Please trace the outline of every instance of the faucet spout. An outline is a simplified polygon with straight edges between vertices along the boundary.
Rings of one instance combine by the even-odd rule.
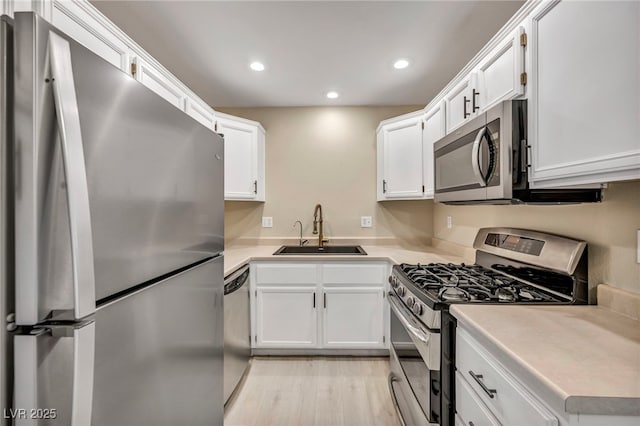
[[[322,207],[319,203],[315,207],[313,217],[314,215],[313,228],[312,234],[318,234],[318,246],[320,250],[324,250],[324,243],[329,240],[324,239],[323,230],[323,220]]]

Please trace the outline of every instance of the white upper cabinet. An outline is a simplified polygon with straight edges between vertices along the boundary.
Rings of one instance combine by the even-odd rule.
[[[530,182],[537,187],[547,187],[597,183],[640,178],[640,2],[584,2],[560,1],[541,5],[532,13],[529,22],[530,28],[531,65],[529,95],[529,138],[532,150]]]
[[[400,117],[396,120],[388,120],[381,123],[378,129],[378,200],[395,199],[405,199],[422,198],[424,193],[423,182],[423,175],[422,114],[422,110],[417,114],[411,114]]]
[[[185,112],[193,118],[209,129],[214,130],[215,122],[215,114],[214,110],[203,102],[201,102],[196,99],[192,97],[187,97],[185,104]]]
[[[264,167],[265,133],[260,123],[221,113],[216,113],[216,131],[224,136],[225,146],[225,200],[240,200],[265,201],[265,190]]]
[[[422,137],[423,145],[423,174],[424,194],[425,198],[434,198],[434,143],[446,135],[446,117],[444,100],[439,103],[427,110],[424,116],[424,125]]]
[[[504,38],[490,51],[485,54],[474,68],[452,89],[443,96],[446,107],[446,133],[450,133],[461,125],[502,101],[516,98],[524,93],[524,46],[521,42],[524,31],[522,27],[518,27]]]
[[[117,27],[105,18],[94,13],[95,9],[87,2],[75,2],[54,0],[49,4],[50,10],[45,11],[50,13],[50,22],[59,29],[96,54],[122,70],[126,72],[129,67],[129,47],[126,42],[118,33]]]
[[[173,105],[180,109],[184,110],[185,106],[186,93],[174,79],[171,75],[165,73],[160,69],[141,57],[136,57],[132,63],[132,73],[136,79],[138,81]]]
[[[472,111],[472,107],[471,102],[474,97],[475,87],[475,79],[476,77],[474,73],[470,73],[456,86],[444,96],[444,100],[446,109],[446,132],[449,133],[454,130],[476,114],[477,111]]]
[[[482,112],[494,106],[502,101],[512,99],[523,94],[525,78],[523,74],[524,70],[524,47],[526,39],[523,28],[519,27],[508,36],[481,61],[476,70],[476,88],[472,89],[471,112],[477,111]]]

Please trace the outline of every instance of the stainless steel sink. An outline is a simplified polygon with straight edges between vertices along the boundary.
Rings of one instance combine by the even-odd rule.
[[[333,245],[325,245],[322,249],[317,246],[299,246],[281,246],[273,255],[368,255],[361,246]]]

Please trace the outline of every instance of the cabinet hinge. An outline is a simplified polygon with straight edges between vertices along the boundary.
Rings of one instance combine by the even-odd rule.
[[[520,36],[520,45],[524,47],[526,47],[527,43],[527,34],[523,32]]]
[[[527,74],[526,72],[522,72],[520,76],[520,84],[522,85],[526,85],[527,83]]]
[[[132,62],[130,66],[130,71],[132,76],[135,76],[137,72],[137,64],[134,62]]]

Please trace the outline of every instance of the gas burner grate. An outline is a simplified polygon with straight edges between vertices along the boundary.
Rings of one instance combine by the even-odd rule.
[[[400,265],[400,269],[407,278],[418,288],[440,301],[455,302],[494,302],[499,303],[522,302],[535,302],[540,303],[566,301],[540,290],[516,278],[506,275],[506,271],[513,271],[507,267],[503,267],[505,273],[478,265],[473,265],[445,263],[432,263],[424,265],[419,264],[415,265],[405,264]],[[532,271],[524,271],[525,274],[531,275]],[[503,265],[496,265],[498,270]]]

